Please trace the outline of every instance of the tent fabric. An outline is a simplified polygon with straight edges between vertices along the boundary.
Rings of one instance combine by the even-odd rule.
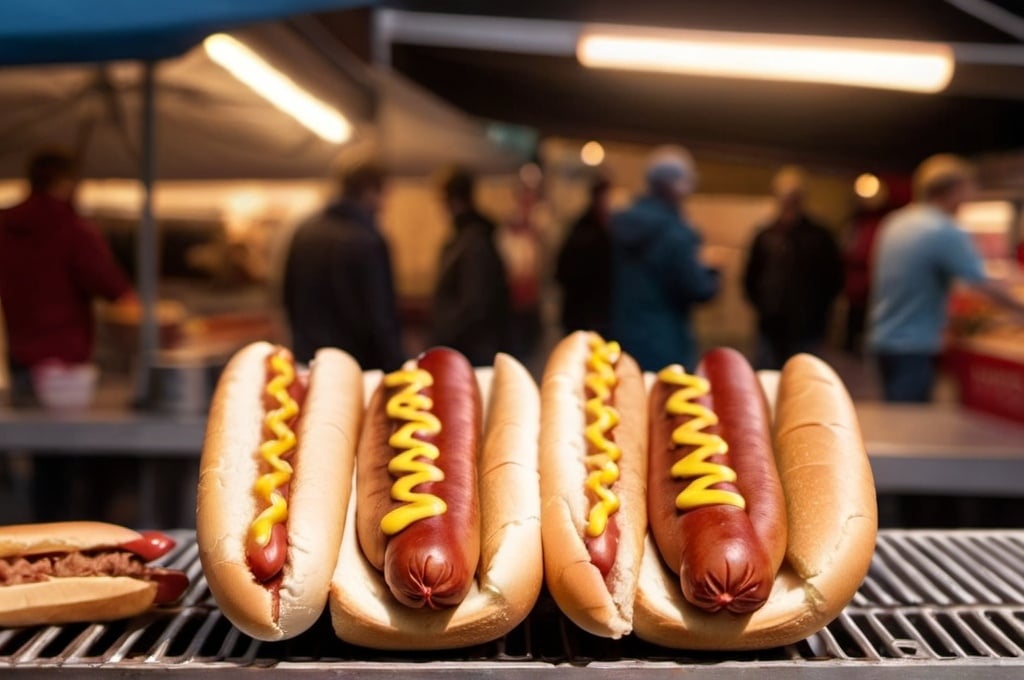
[[[0,64],[44,64],[96,62],[131,59],[158,60],[182,54],[211,33],[258,21],[327,9],[340,9],[374,4],[372,0],[96,0],[4,0],[0,5]]]

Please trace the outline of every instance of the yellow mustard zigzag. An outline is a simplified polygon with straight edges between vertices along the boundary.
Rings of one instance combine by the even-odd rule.
[[[287,518],[288,510],[287,501],[278,489],[290,481],[294,469],[282,458],[296,447],[296,435],[287,423],[299,413],[299,405],[289,394],[288,387],[294,382],[295,376],[293,364],[279,353],[270,358],[270,365],[273,376],[264,390],[281,406],[268,412],[264,419],[265,426],[275,437],[262,442],[258,453],[270,467],[270,471],[260,476],[253,486],[255,494],[268,505],[255,519],[250,528],[250,533],[258,546],[265,546],[269,543],[273,527]]]
[[[658,379],[665,383],[680,387],[666,401],[666,410],[669,414],[691,416],[689,420],[674,429],[671,440],[678,446],[696,446],[695,450],[674,463],[671,469],[672,476],[678,479],[693,479],[676,497],[676,507],[682,511],[711,505],[726,504],[745,509],[745,499],[739,494],[732,491],[708,488],[720,482],[736,482],[736,473],[730,466],[708,462],[709,457],[726,453],[728,449],[727,443],[718,435],[704,432],[705,428],[718,424],[718,417],[713,411],[691,400],[709,393],[710,386],[707,380],[699,376],[688,374],[677,364],[664,369],[658,373]]]
[[[388,443],[392,448],[402,451],[389,461],[388,470],[396,478],[391,487],[391,498],[404,504],[388,512],[382,519],[380,525],[385,535],[394,535],[416,521],[445,513],[448,505],[434,494],[414,492],[413,488],[422,483],[444,481],[444,473],[440,468],[425,460],[436,461],[441,453],[435,445],[419,439],[417,435],[437,435],[442,429],[440,421],[431,411],[434,401],[418,392],[434,383],[431,374],[421,369],[396,371],[387,375],[384,380],[387,387],[405,386],[389,399],[386,408],[389,418],[405,421],[391,436]]]
[[[618,510],[620,503],[619,498],[610,488],[619,478],[619,468],[617,462],[621,456],[621,448],[607,438],[607,433],[619,423],[619,413],[608,403],[617,382],[614,366],[622,352],[617,342],[606,342],[594,333],[589,342],[591,353],[587,362],[588,371],[584,380],[593,396],[585,402],[585,411],[590,418],[585,430],[585,436],[595,452],[586,456],[584,460],[589,473],[585,485],[598,499],[590,508],[586,532],[592,537],[598,537],[605,531],[609,516]]]

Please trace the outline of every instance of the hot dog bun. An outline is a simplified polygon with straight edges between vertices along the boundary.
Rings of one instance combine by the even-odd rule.
[[[0,626],[9,627],[89,621],[109,621],[138,615],[150,608],[154,603],[158,588],[155,582],[130,577],[83,576],[79,577],[59,577],[40,582],[0,586]],[[63,522],[17,525],[0,527],[0,560],[51,554],[112,549],[140,540],[142,536],[136,531],[117,525],[98,522],[71,522]]]
[[[592,562],[583,537],[589,505],[584,487],[587,471],[583,461],[588,449],[583,435],[586,424],[584,379],[591,333],[581,331],[569,335],[558,344],[549,359],[542,382],[542,415],[540,441],[542,520],[545,577],[548,589],[561,609],[576,625],[596,635],[618,638],[632,631],[633,604],[646,526],[645,489],[647,454],[646,396],[641,372],[633,359],[623,352],[615,366],[617,381],[612,402],[621,418],[612,435],[623,452],[618,464],[620,477],[615,487],[621,504],[615,515],[620,532],[616,560],[606,580]]]
[[[255,580],[246,559],[246,534],[258,510],[253,488],[260,466],[255,454],[261,442],[264,415],[263,392],[266,381],[266,361],[276,347],[266,342],[256,342],[239,351],[226,366],[213,397],[201,463],[197,502],[197,537],[199,554],[210,590],[222,611],[242,632],[262,640],[277,640],[292,637],[312,626],[323,610],[343,528],[352,475],[355,443],[362,415],[362,376],[358,365],[348,354],[336,349],[319,349],[311,365],[308,390],[298,419],[294,472],[290,487],[287,524],[288,543],[286,563],[282,571],[278,612],[276,616],[272,591]]]
[[[379,649],[416,650],[457,648],[489,641],[501,637],[527,617],[539,593],[542,578],[539,500],[536,451],[539,416],[539,400],[535,384],[522,365],[508,355],[498,354],[493,368],[475,369],[484,407],[483,448],[478,462],[480,501],[480,561],[476,579],[465,599],[454,608],[438,610],[404,607],[392,596],[382,574],[372,567],[360,549],[356,533],[354,494],[349,502],[348,517],[331,585],[330,608],[335,633],[346,642]]]
[[[773,433],[777,466],[784,492],[788,522],[787,556],[766,604],[750,616],[707,614],[694,608],[684,601],[674,574],[663,566],[651,538],[647,541],[642,564],[634,619],[636,635],[648,641],[674,648],[713,650],[742,650],[767,648],[797,642],[827,625],[853,597],[871,563],[877,527],[877,510],[873,478],[853,404],[837,374],[822,361],[810,355],[798,355],[787,362],[779,378]]]

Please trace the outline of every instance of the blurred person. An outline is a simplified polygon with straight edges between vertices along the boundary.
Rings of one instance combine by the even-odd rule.
[[[283,302],[291,329],[293,350],[298,361],[309,362],[320,347],[337,347],[351,354],[363,369],[394,370],[404,361],[389,248],[379,229],[377,217],[381,207],[385,181],[383,170],[367,162],[351,168],[340,176],[340,198],[332,202],[319,214],[302,223],[295,231],[287,255],[283,279]]]
[[[909,180],[903,181],[899,178],[891,178],[887,180],[881,180],[876,195],[866,198],[858,196],[855,212],[842,254],[845,266],[844,293],[847,303],[847,315],[843,343],[843,350],[858,357],[863,353],[876,239],[883,219],[891,211],[908,203],[910,199]]]
[[[561,319],[564,333],[569,333],[578,330],[592,330],[606,336],[609,332],[611,293],[611,240],[609,230],[610,213],[609,202],[611,184],[606,177],[597,177],[591,183],[589,191],[590,198],[587,207],[571,228],[558,256],[556,278],[563,290]]]
[[[463,353],[475,367],[493,365],[495,353],[509,349],[510,295],[504,265],[495,243],[495,223],[477,210],[475,200],[475,178],[467,169],[456,167],[446,173],[441,188],[445,205],[452,219],[454,232],[444,246],[439,259],[438,276],[433,303],[431,344],[451,347]]]
[[[60,149],[38,151],[28,162],[29,195],[20,204],[0,212],[0,291],[6,328],[11,404],[19,408],[38,405],[32,377],[33,371],[54,362],[69,365],[91,363],[95,344],[93,303],[98,297],[134,309],[138,301],[127,277],[119,267],[97,227],[77,213],[73,200],[79,177],[77,163],[73,155]],[[136,462],[120,460],[116,463],[55,452],[34,451],[31,491],[32,521],[71,520],[74,514],[83,512],[96,519],[124,519],[114,514],[113,499],[123,498],[126,484],[135,482]],[[87,496],[75,492],[86,485],[90,489]]]
[[[12,403],[16,405],[32,405],[36,403],[31,377],[33,368],[49,362],[83,364],[92,361],[94,346],[93,301],[98,298],[129,306],[137,305],[137,298],[127,277],[117,264],[108,245],[95,225],[77,214],[73,200],[79,177],[77,163],[70,153],[55,149],[38,152],[30,159],[27,170],[30,192],[23,202],[0,212],[0,290],[6,327]]]
[[[917,167],[913,178],[915,202],[892,213],[883,221],[876,249],[869,320],[869,350],[877,356],[886,402],[929,402],[934,384],[937,359],[941,351],[950,289],[954,280],[959,280],[1020,315],[1024,315],[1024,308],[999,282],[987,280],[982,260],[969,235],[957,225],[955,216],[961,204],[972,197],[975,189],[973,166],[964,159],[950,154],[940,154],[928,158]]]
[[[696,368],[698,349],[690,318],[693,305],[710,299],[719,291],[719,271],[706,266],[697,258],[702,238],[689,223],[681,205],[696,189],[697,175],[692,156],[681,147],[662,147],[651,154],[646,173],[647,191],[628,208],[611,217],[612,284],[611,289],[611,336],[622,344],[623,349],[633,356],[644,370],[655,371],[674,363],[682,364],[688,371]]]
[[[773,178],[773,190],[777,203],[777,213],[773,220],[758,231],[749,249],[743,279],[745,295],[757,313],[758,344],[754,365],[760,369],[780,369],[787,359],[800,352],[819,353],[824,342],[832,304],[843,286],[843,264],[837,243],[831,233],[807,214],[804,206],[806,179],[805,171],[795,166],[785,166]]]
[[[511,354],[526,363],[536,349],[541,333],[540,294],[540,274],[541,240],[534,213],[542,201],[541,184],[538,172],[537,181],[521,181],[516,190],[516,208],[513,217],[497,232],[496,243],[506,269],[510,298],[509,341],[508,348]]]

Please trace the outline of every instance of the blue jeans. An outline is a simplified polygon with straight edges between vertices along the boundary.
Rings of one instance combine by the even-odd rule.
[[[895,354],[879,353],[877,356],[882,379],[885,402],[896,402],[926,403],[931,401],[931,395],[934,384],[937,357],[932,354]]]

